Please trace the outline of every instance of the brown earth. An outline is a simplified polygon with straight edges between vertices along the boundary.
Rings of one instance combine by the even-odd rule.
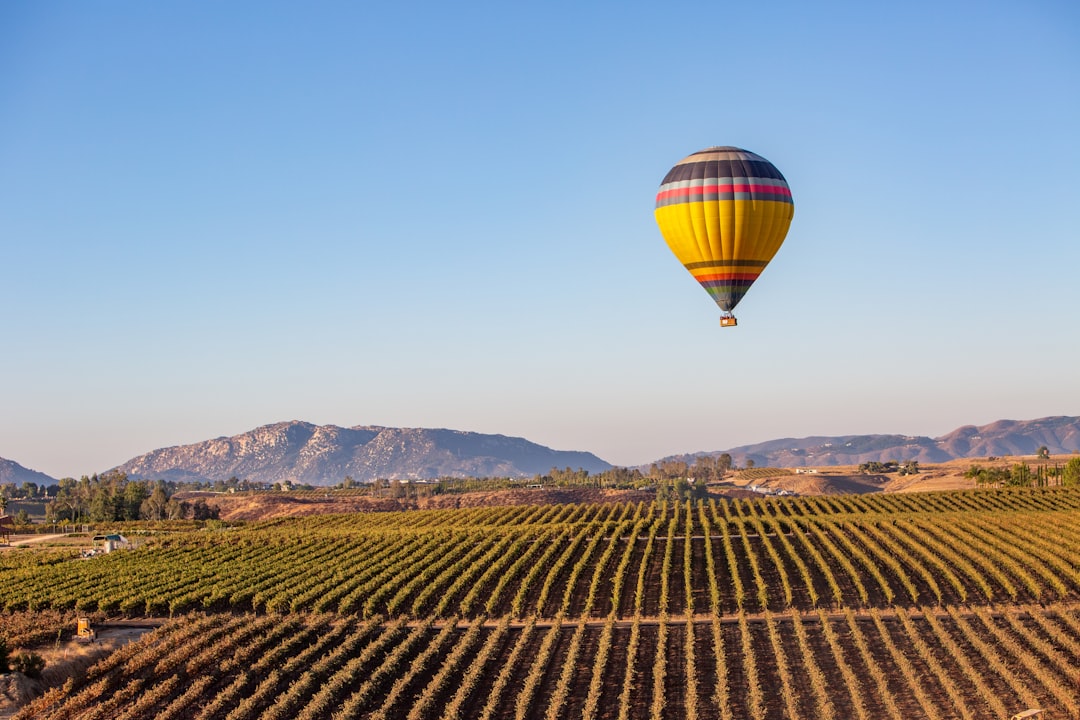
[[[1001,457],[991,460],[984,458],[965,458],[952,460],[944,463],[920,464],[918,474],[901,476],[897,474],[865,475],[858,472],[858,466],[829,466],[817,468],[800,468],[801,472],[781,468],[775,476],[743,479],[736,474],[731,484],[738,487],[754,484],[773,489],[785,489],[800,494],[811,495],[876,492],[922,492],[973,489],[977,487],[975,480],[963,476],[972,466],[1008,468],[1024,461],[1033,468],[1038,465],[1063,465],[1075,455],[1052,456],[1047,460],[1030,455]]]

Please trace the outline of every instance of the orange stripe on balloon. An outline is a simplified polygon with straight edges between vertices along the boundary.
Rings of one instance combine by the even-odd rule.
[[[720,274],[694,275],[695,279],[700,282],[722,280],[753,280],[759,277],[760,273],[724,273]]]

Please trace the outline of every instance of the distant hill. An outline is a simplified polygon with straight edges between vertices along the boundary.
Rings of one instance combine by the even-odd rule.
[[[443,429],[393,428],[374,426],[342,427],[295,421],[267,425],[233,437],[224,437],[193,444],[159,449],[135,458],[115,468],[133,477],[180,480],[226,480],[232,476],[258,482],[290,482],[317,485],[335,485],[348,476],[361,482],[377,479],[430,479],[440,477],[500,476],[526,477],[564,467],[599,472],[613,467],[591,453],[553,450],[520,438]]]
[[[921,436],[883,435],[816,436],[796,439],[786,438],[724,450],[703,452],[672,456],[664,460],[680,459],[690,461],[695,457],[706,455],[716,456],[725,452],[731,455],[734,463],[744,467],[749,459],[757,466],[788,467],[855,465],[873,461],[881,462],[914,460],[923,463],[943,462],[954,459],[1014,455],[1033,455],[1043,445],[1054,455],[1080,452],[1080,417],[1057,416],[1025,421],[1002,420],[983,426],[964,426],[937,438]]]
[[[32,482],[41,485],[55,484],[56,480],[45,474],[40,472],[28,469],[14,461],[2,458],[0,458],[0,483],[13,483],[19,487],[26,482]]]
[[[137,478],[212,481],[234,476],[256,482],[289,482],[333,486],[348,476],[361,482],[377,479],[426,479],[439,477],[530,476],[558,467],[583,468],[593,474],[613,467],[589,452],[557,451],[520,438],[443,429],[393,428],[374,426],[341,427],[294,421],[267,425],[239,435],[155,450],[130,460],[115,468]],[[1057,416],[1025,421],[1002,420],[983,426],[964,426],[940,437],[892,435],[815,436],[796,439],[786,438],[727,449],[670,456],[657,461],[678,459],[692,462],[694,457],[729,453],[737,465],[745,466],[750,459],[758,466],[789,467],[856,465],[871,461],[914,460],[927,464],[963,458],[985,458],[991,456],[1033,455],[1044,444],[1052,455],[1080,453],[1080,417]],[[0,459],[0,483],[53,484],[57,481],[46,474],[27,469],[12,460]]]

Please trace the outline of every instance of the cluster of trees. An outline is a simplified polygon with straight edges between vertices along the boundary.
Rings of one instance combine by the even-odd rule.
[[[190,519],[202,520],[218,518],[218,511],[200,498],[191,503],[173,497],[178,490],[188,488],[162,480],[131,480],[125,473],[114,471],[103,475],[83,476],[79,481],[69,478],[60,480],[55,493],[46,506],[46,522],[102,522],[144,520]]]
[[[897,461],[877,462],[873,461],[861,464],[858,469],[861,474],[884,474],[896,472],[900,475],[919,474],[919,467],[918,462],[913,460],[905,463],[901,463]]]
[[[678,500],[683,501],[691,499],[701,499],[707,497],[707,488],[705,483],[694,478],[680,477],[669,480],[661,480],[656,483],[656,492],[658,500],[666,499],[670,501]]]
[[[58,490],[58,485],[39,485],[33,481],[28,481],[19,486],[11,482],[0,484],[0,515],[7,515],[10,500],[26,500],[30,501],[46,499],[56,494]],[[27,525],[31,522],[29,513],[24,509],[20,509],[15,515],[15,521],[17,525]]]
[[[526,480],[503,477],[468,478],[441,478],[433,483],[418,486],[402,481],[376,481],[373,485],[375,494],[385,493],[397,498],[479,490],[502,489],[520,487],[523,483],[555,487],[600,487],[625,489],[656,488],[663,496],[685,498],[703,495],[706,483],[722,480],[734,467],[730,454],[724,453],[717,456],[699,456],[691,463],[681,460],[667,460],[652,464],[645,473],[636,468],[616,467],[595,474],[583,469],[561,468],[554,467],[546,473],[536,475]],[[349,477],[337,488],[353,488],[361,485]]]
[[[667,460],[652,464],[646,473],[634,468],[616,467],[597,473],[591,473],[584,469],[560,468],[554,467],[546,473],[540,473],[530,478],[490,477],[442,477],[430,482],[415,483],[410,481],[380,479],[370,483],[362,483],[348,476],[333,488],[341,490],[368,488],[373,495],[401,499],[410,499],[442,494],[515,488],[525,484],[549,487],[599,487],[629,489],[654,488],[663,496],[684,499],[703,495],[705,484],[723,479],[734,467],[731,455],[725,452],[717,456],[698,456],[691,463],[684,460]],[[291,485],[283,489],[314,489],[309,486]],[[747,468],[754,464],[748,460]]]
[[[695,458],[693,464],[678,460],[661,461],[650,466],[648,478],[654,480],[672,480],[692,478],[698,483],[707,483],[722,480],[733,467],[733,461],[731,455],[727,453],[723,453],[717,456],[703,455]],[[753,467],[752,461],[747,461],[747,467]]]
[[[0,484],[0,497],[11,499],[24,499],[28,500],[43,499],[55,495],[58,489],[58,485],[40,485],[31,481],[26,481],[20,486],[10,482]]]
[[[1063,465],[1056,463],[1052,466],[1048,464],[1039,464],[1033,468],[1023,461],[1008,467],[991,467],[972,465],[963,476],[975,479],[980,486],[1013,486],[1017,487],[1057,485],[1075,486],[1080,484],[1080,457],[1074,457]]]
[[[113,471],[105,474],[61,479],[57,485],[41,486],[25,482],[20,489],[11,483],[0,487],[0,511],[6,498],[42,498],[47,500],[46,517],[48,522],[112,521],[150,519],[212,519],[214,511],[202,499],[189,504],[171,497],[180,490],[200,490],[218,492],[268,491],[316,491],[320,487],[289,482],[259,483],[234,477],[210,482],[181,482],[158,480],[131,480],[125,473]],[[683,499],[702,496],[706,484],[721,480],[735,467],[730,453],[714,456],[704,455],[694,458],[692,463],[684,460],[667,460],[653,463],[645,473],[635,468],[615,467],[592,475],[587,469],[556,468],[528,479],[501,477],[465,478],[443,477],[431,482],[415,483],[409,481],[380,479],[369,483],[360,482],[347,475],[334,489],[369,489],[373,495],[406,499],[449,493],[519,487],[524,483],[558,487],[656,488],[660,496]],[[753,461],[747,461],[747,467],[753,467]]]
[[[572,470],[568,467],[562,470],[554,468],[546,474],[534,476],[533,482],[546,485],[565,486],[587,486],[625,488],[638,488],[650,486],[665,486],[677,481],[700,485],[722,479],[732,467],[731,456],[726,453],[718,457],[704,456],[696,458],[692,464],[682,460],[667,460],[652,464],[646,474],[635,468],[616,467],[594,474],[582,469]]]
[[[587,486],[620,488],[671,487],[681,482],[683,486],[703,486],[707,483],[721,480],[734,467],[730,453],[724,453],[715,457],[706,455],[695,457],[692,463],[682,460],[665,460],[651,464],[646,474],[635,468],[616,467],[594,474],[582,469],[572,470],[568,467],[562,470],[554,468],[546,474],[534,476],[532,483],[560,486]]]
[[[632,486],[643,481],[643,477],[639,471],[619,468],[594,475],[583,469],[573,470],[568,467],[564,469],[552,468],[547,474],[538,474],[530,478],[490,477],[441,477],[436,480],[416,482],[397,479],[378,479],[369,483],[360,483],[349,477],[333,488],[346,490],[366,488],[372,496],[409,500],[445,494],[520,488],[524,485],[539,485],[547,487],[597,487]]]

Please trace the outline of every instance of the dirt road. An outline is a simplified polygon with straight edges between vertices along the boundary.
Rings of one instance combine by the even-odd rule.
[[[21,547],[33,544],[54,540],[65,537],[67,534],[50,534],[36,535],[13,535],[10,542],[7,546],[0,545],[0,549],[7,547]]]

